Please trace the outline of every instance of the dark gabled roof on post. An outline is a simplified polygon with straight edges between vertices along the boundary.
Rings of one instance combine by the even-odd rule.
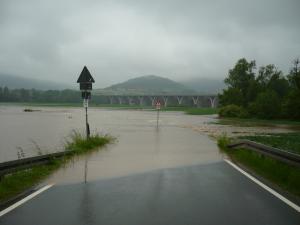
[[[77,83],[94,83],[95,81],[91,74],[90,73],[86,66],[85,65],[77,81]]]

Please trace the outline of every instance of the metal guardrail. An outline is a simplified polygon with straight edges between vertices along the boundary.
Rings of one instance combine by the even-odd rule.
[[[56,153],[46,154],[44,155],[32,157],[16,160],[0,163],[0,178],[7,174],[9,174],[20,170],[27,169],[31,167],[36,165],[40,165],[48,163],[52,160],[56,158],[60,158],[65,156],[71,154],[71,152],[58,152]]]
[[[234,143],[228,145],[227,147],[232,148],[238,148],[243,147],[245,148],[259,153],[270,157],[289,164],[292,165],[300,167],[300,155],[279,149],[255,142],[247,140],[241,140],[241,141]]]

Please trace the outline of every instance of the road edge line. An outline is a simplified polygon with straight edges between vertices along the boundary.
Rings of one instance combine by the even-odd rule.
[[[241,173],[257,184],[264,189],[282,201],[294,209],[298,212],[300,212],[300,206],[299,206],[286,198],[271,188],[264,184],[260,181],[245,171],[229,160],[228,159],[224,159],[225,163],[226,162]]]
[[[51,184],[47,185],[41,188],[35,192],[29,195],[21,200],[17,202],[5,209],[1,211],[0,212],[0,217],[4,215],[21,205],[33,198],[39,194],[45,191],[53,186],[55,184]]]

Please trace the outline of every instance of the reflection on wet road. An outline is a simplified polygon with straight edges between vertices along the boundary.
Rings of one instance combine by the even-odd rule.
[[[180,167],[169,169],[161,169],[134,175],[91,181],[86,184],[80,183],[54,186],[32,200],[0,218],[1,225],[21,224],[25,225],[40,224],[49,225],[64,224],[81,225],[85,224],[138,225],[213,225],[217,224],[244,225],[262,224],[283,225],[298,225],[300,220],[300,214],[231,167],[223,161],[202,165]]]

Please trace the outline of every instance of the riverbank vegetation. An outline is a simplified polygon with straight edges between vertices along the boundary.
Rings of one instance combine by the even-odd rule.
[[[0,181],[0,202],[3,202],[15,196],[36,185],[48,176],[61,167],[67,163],[70,159],[76,155],[84,154],[93,151],[97,150],[102,147],[114,140],[114,138],[108,135],[103,136],[98,134],[91,135],[90,139],[85,139],[85,137],[79,133],[74,131],[72,134],[70,139],[66,141],[65,146],[65,151],[70,152],[66,156],[62,158],[58,158],[51,160],[48,164],[42,165],[36,165],[29,169],[18,171],[7,175],[3,177]]]
[[[290,72],[286,75],[272,64],[260,67],[255,74],[256,64],[255,60],[249,62],[245,59],[240,59],[235,65],[233,69],[230,69],[227,77],[224,81],[228,88],[223,90],[223,93],[219,94],[219,101],[222,107],[219,111],[219,116],[224,117],[248,118],[271,119],[281,119],[300,120],[300,60],[298,59],[294,60]]]
[[[218,145],[222,151],[228,155],[232,161],[245,167],[249,170],[269,181],[274,186],[284,191],[292,194],[300,198],[300,168],[293,166],[287,164],[279,161],[246,149],[241,148],[239,149],[230,149],[226,146],[232,141],[225,136],[221,136],[218,140]],[[273,140],[270,142],[273,143]]]

